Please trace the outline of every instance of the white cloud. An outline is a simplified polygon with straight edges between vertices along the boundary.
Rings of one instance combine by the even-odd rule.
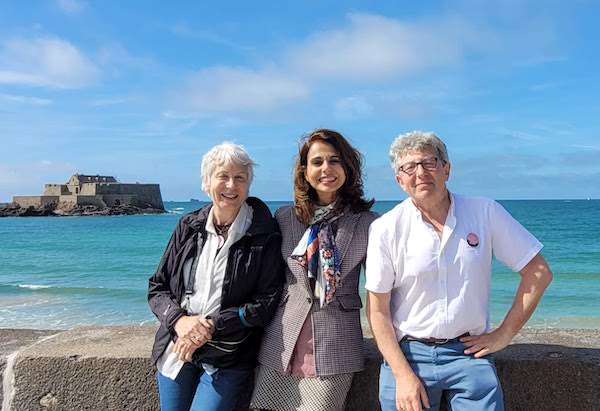
[[[48,99],[33,97],[17,95],[6,94],[0,93],[0,100],[5,101],[11,103],[15,103],[32,105],[41,106],[51,104],[54,102]]]
[[[69,42],[56,37],[39,37],[31,39],[25,39],[21,38],[6,40],[0,43],[0,84],[14,84],[40,87],[63,88],[80,88],[94,83],[99,76],[99,71],[92,61],[85,56],[80,50]]]
[[[142,70],[146,71],[155,70],[160,66],[152,58],[136,56],[132,54],[124,47],[118,43],[112,43],[103,46],[98,51],[95,56],[98,63],[105,71],[110,71],[116,73],[123,68],[135,70]]]
[[[256,52],[254,48],[244,46],[236,43],[215,32],[202,29],[195,27],[193,28],[183,21],[179,21],[171,27],[171,32],[180,37],[202,41],[221,45],[243,53],[251,53]]]
[[[465,46],[461,31],[453,21],[443,21],[435,23],[406,23],[393,19],[376,15],[354,13],[348,16],[349,25],[343,28],[316,33],[302,44],[290,48],[287,55],[290,67],[315,78],[327,78],[365,80],[377,80],[401,77],[433,67],[459,63],[462,59]]]
[[[571,125],[567,123],[554,121],[546,121],[548,122],[534,124],[532,127],[537,130],[544,132],[545,134],[549,134],[563,136],[570,136],[575,134],[576,132],[575,128]]]
[[[231,111],[263,111],[278,107],[282,104],[303,99],[313,94],[313,90],[323,86],[332,87],[356,83],[407,87],[409,79],[428,74],[438,75],[459,71],[470,59],[479,62],[492,59],[496,64],[513,65],[515,59],[544,57],[554,37],[535,32],[544,22],[514,27],[508,24],[494,27],[486,23],[449,14],[411,21],[405,21],[372,14],[352,13],[347,15],[346,24],[337,28],[315,32],[299,42],[289,45],[269,62],[257,67],[208,67],[196,73],[178,93],[179,110],[186,109],[193,112],[216,113]],[[340,100],[334,107],[339,116],[366,114],[369,110],[366,106],[377,107],[371,100]],[[208,33],[193,31],[183,23],[173,29],[177,34],[219,40]],[[418,97],[417,104],[407,108],[412,112],[422,98]],[[418,115],[427,108],[418,108]]]
[[[501,129],[497,132],[506,138],[510,138],[527,141],[532,142],[544,142],[544,137],[537,134],[516,130]]]
[[[101,98],[90,101],[89,104],[91,106],[98,107],[105,106],[109,106],[122,104],[130,102],[134,99],[133,98],[127,97],[116,97],[114,98]]]
[[[187,87],[175,96],[174,100],[185,103],[177,105],[184,111],[189,110],[198,113],[208,113],[236,111],[263,111],[273,109],[289,101],[309,97],[310,91],[304,83],[267,70],[259,71],[254,71],[242,68],[222,67],[216,67],[200,71],[188,80]]]
[[[75,0],[57,0],[56,2],[59,8],[63,11],[68,14],[78,14],[82,12],[85,8],[85,3]]]

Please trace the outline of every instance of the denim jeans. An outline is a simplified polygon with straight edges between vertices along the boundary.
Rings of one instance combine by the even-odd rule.
[[[437,345],[429,345],[416,341],[401,341],[400,347],[415,374],[419,377],[426,390],[430,405],[429,410],[439,410],[442,401],[446,401],[452,410],[487,411],[500,411],[504,409],[502,391],[493,360],[491,356],[480,358],[464,354],[464,344],[459,342]],[[380,371],[379,395],[382,411],[395,411],[395,379],[389,366],[384,361]]]
[[[219,369],[212,375],[208,374],[205,370],[190,363],[185,363],[174,381],[157,371],[157,378],[160,400],[161,411],[229,411],[233,409],[245,384],[251,382],[252,370],[243,370],[228,368]]]

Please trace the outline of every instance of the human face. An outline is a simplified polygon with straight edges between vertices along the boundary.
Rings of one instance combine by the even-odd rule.
[[[449,178],[450,168],[450,164],[438,159],[436,168],[430,171],[425,169],[422,165],[418,165],[416,171],[411,176],[401,171],[397,171],[396,180],[405,192],[416,202],[433,201],[437,201],[447,194],[446,182]],[[400,159],[400,165],[412,162],[421,162],[426,159],[431,159],[437,155],[430,151],[416,151],[414,152],[409,152]]]
[[[231,217],[235,218],[243,202],[247,199],[249,188],[249,176],[245,166],[233,163],[218,165],[211,176],[207,192],[212,200],[216,212],[226,214]],[[227,223],[230,221],[226,221],[222,223]]]
[[[345,171],[339,154],[332,145],[319,140],[311,144],[307,154],[307,164],[305,172],[305,179],[317,193],[318,199],[320,205],[326,205],[332,203],[335,199],[337,195],[337,191],[341,188],[346,179]]]

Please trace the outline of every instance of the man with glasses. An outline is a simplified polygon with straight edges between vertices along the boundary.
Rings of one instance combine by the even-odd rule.
[[[380,373],[380,400],[383,411],[394,410],[416,411],[424,408],[439,409],[442,400],[455,410],[504,410],[503,397],[491,354],[504,348],[528,320],[552,278],[552,274],[540,251],[543,245],[495,201],[450,193],[446,186],[451,169],[445,144],[435,134],[416,131],[399,136],[391,146],[390,155],[397,182],[410,197],[371,224],[366,267],[366,288],[368,292],[368,315],[373,334],[384,359]],[[492,255],[522,276],[511,308],[500,325],[490,331],[488,309]]]

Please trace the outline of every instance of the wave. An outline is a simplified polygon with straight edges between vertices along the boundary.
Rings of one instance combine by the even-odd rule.
[[[50,288],[53,287],[49,285],[45,285],[27,284],[18,284],[20,285],[16,285],[20,288],[26,288],[34,290]]]
[[[46,285],[26,284],[0,284],[0,292],[8,292],[8,294],[30,294],[52,296],[92,296],[121,297],[131,299],[137,299],[145,297],[146,289],[109,288],[100,286],[96,287],[70,287]]]

